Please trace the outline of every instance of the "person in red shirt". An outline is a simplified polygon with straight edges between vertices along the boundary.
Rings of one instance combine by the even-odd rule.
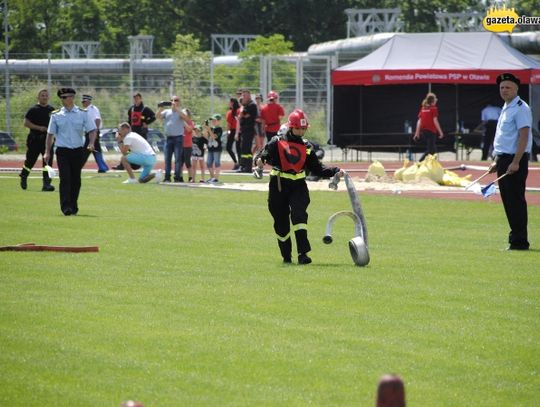
[[[192,141],[193,128],[195,127],[190,110],[185,108],[181,111],[190,119],[184,122],[184,130],[183,145],[182,156],[180,160],[180,172],[179,176],[180,182],[183,182],[182,171],[183,165],[185,165],[188,172],[189,182],[193,182],[193,173],[191,158],[193,142]]]
[[[268,101],[267,104],[262,107],[261,112],[261,118],[263,121],[266,137],[268,142],[276,135],[281,125],[281,121],[285,114],[284,109],[281,104],[277,103],[279,96],[276,91],[269,92],[267,97]]]
[[[240,108],[240,104],[236,98],[230,98],[229,109],[226,114],[227,129],[227,133],[226,150],[230,156],[234,163],[233,171],[239,168],[238,160],[235,153],[233,149],[233,144],[236,144],[236,152],[239,153],[240,149],[239,141],[235,143],[235,136],[237,131],[238,121],[238,115]]]
[[[428,93],[422,103],[418,116],[415,134],[413,138],[416,142],[422,137],[426,142],[426,151],[422,156],[419,161],[423,161],[428,154],[434,155],[437,151],[436,144],[437,133],[441,140],[444,136],[444,135],[438,120],[437,98],[434,93]]]

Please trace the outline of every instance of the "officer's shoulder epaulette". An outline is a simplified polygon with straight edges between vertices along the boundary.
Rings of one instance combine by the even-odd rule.
[[[523,104],[522,100],[519,100],[517,103],[518,106],[521,106]]]
[[[53,115],[51,114],[55,114],[59,112],[60,112],[61,109],[57,109],[50,112],[52,113],[49,114]]]

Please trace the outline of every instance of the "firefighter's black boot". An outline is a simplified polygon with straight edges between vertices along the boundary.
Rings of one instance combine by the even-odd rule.
[[[55,187],[49,183],[48,184],[44,183],[43,184],[42,191],[45,192],[51,192],[55,191]]]
[[[243,166],[242,166],[245,173],[252,173],[252,158],[246,158]]]
[[[288,239],[284,241],[278,240],[278,243],[283,260],[284,263],[290,263],[292,262],[291,257],[292,245],[291,240],[289,237]]]
[[[47,192],[51,192],[55,190],[55,187],[51,185],[51,179],[46,171],[43,171],[43,184],[42,191]]]
[[[310,264],[312,261],[312,259],[305,253],[301,253],[298,257],[298,264],[304,265],[306,264]]]
[[[27,178],[29,174],[29,171],[25,168],[24,167],[21,171],[20,175],[19,173],[20,179],[20,185],[23,190],[26,190],[27,188]]]

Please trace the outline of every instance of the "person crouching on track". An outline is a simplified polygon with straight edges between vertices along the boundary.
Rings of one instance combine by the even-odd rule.
[[[312,260],[307,254],[311,249],[307,233],[307,225],[308,217],[307,208],[310,202],[309,193],[306,182],[306,170],[321,177],[328,178],[332,177],[337,173],[343,174],[339,167],[326,167],[320,162],[308,141],[303,139],[308,127],[308,120],[303,110],[297,109],[288,116],[288,130],[284,136],[278,135],[272,138],[254,160],[254,164],[260,167],[266,162],[271,166],[268,201],[268,208],[274,220],[274,229],[277,236],[278,244],[284,263],[291,263],[292,244],[290,234],[292,221],[296,242],[299,264],[309,264]]]

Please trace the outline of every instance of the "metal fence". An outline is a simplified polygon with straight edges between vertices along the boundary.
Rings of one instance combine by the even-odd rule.
[[[27,56],[23,59],[12,55],[7,63],[3,60],[2,69],[0,107],[0,130],[10,132],[20,144],[24,144],[27,132],[22,123],[26,112],[36,101],[37,92],[41,89],[48,89],[51,95],[50,104],[59,108],[60,102],[56,96],[56,88],[63,86],[74,87],[78,94],[89,93],[93,95],[95,105],[100,108],[103,119],[103,127],[115,127],[119,122],[127,119],[127,109],[132,103],[133,90],[142,93],[145,105],[157,110],[158,102],[182,91],[183,82],[178,78],[176,64],[190,65],[191,61],[175,61],[170,58],[146,58],[138,59],[122,57],[98,59],[64,59],[48,54]],[[196,98],[189,99],[194,106],[189,105],[198,121],[203,121],[213,113],[225,114],[230,96],[234,97],[239,87],[248,88],[255,94],[262,94],[265,100],[269,90],[280,92],[280,103],[284,105],[287,114],[296,107],[302,108],[307,112],[311,126],[309,137],[320,142],[326,142],[331,134],[331,114],[332,92],[330,77],[333,61],[332,57],[320,57],[310,58],[303,54],[290,56],[263,56],[242,62],[235,57],[222,57],[210,58],[203,75],[194,79],[190,92],[196,94]],[[156,129],[161,125],[154,123]]]

